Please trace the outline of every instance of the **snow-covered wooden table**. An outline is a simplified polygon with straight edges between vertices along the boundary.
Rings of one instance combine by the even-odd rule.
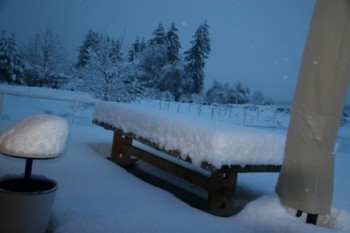
[[[182,178],[208,190],[208,200],[207,209],[210,213],[221,216],[233,215],[235,190],[238,173],[247,172],[279,172],[283,158],[285,139],[285,133],[273,130],[252,128],[203,119],[199,117],[172,112],[164,111],[144,105],[136,104],[127,104],[107,102],[96,103],[93,119],[94,123],[114,132],[111,160],[121,165],[132,165],[139,159],[161,168]],[[158,150],[166,153],[157,153]]]

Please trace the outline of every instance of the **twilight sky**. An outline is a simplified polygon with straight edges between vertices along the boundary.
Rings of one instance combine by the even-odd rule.
[[[221,82],[235,83],[239,81],[249,86],[252,91],[261,89],[266,97],[283,100],[291,100],[294,94],[302,52],[310,19],[314,4],[314,0],[171,0],[0,0],[0,29],[5,29],[8,34],[15,33],[19,45],[23,44],[29,37],[42,30],[47,26],[53,26],[62,39],[71,58],[75,61],[77,54],[77,50],[89,28],[100,32],[104,32],[115,38],[123,38],[123,42],[126,52],[137,36],[150,39],[154,30],[160,21],[167,29],[173,21],[178,28],[183,52],[189,48],[192,37],[199,24],[207,20],[209,27],[212,50],[207,61],[205,71],[205,88],[209,88],[215,79]]]

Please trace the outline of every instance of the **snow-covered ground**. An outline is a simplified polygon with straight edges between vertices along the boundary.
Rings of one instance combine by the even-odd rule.
[[[168,192],[144,182],[117,165],[104,158],[101,154],[106,154],[112,138],[112,132],[103,129],[88,123],[92,118],[92,110],[84,105],[79,107],[79,111],[76,115],[75,124],[70,124],[68,141],[66,151],[62,156],[54,160],[34,161],[33,173],[43,174],[58,181],[59,187],[48,232],[79,233],[99,232],[103,233],[114,232],[262,232],[270,233],[279,232],[350,232],[350,185],[347,179],[350,174],[348,167],[350,163],[350,154],[342,151],[350,151],[350,146],[346,143],[342,144],[342,150],[337,152],[336,159],[333,210],[331,215],[320,216],[318,227],[304,223],[305,217],[297,218],[294,211],[281,206],[274,190],[278,175],[274,173],[240,174],[238,180],[238,189],[245,190],[244,195],[248,192],[257,199],[249,203],[241,212],[234,216],[226,218],[216,217],[192,207]],[[71,103],[6,96],[4,104],[3,114],[4,118],[0,122],[0,128],[1,132],[24,116],[36,113],[50,113],[66,117],[70,122],[73,108]],[[0,155],[0,176],[9,173],[22,173],[25,161]],[[176,106],[174,113],[179,118],[185,114],[178,111]],[[350,128],[344,128],[340,131],[348,132]]]

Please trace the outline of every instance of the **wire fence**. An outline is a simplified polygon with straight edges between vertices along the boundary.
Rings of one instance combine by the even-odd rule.
[[[206,105],[191,103],[185,103],[162,101],[148,101],[145,103],[165,111],[171,111],[175,114],[187,114],[196,115],[207,119],[252,127],[266,128],[273,130],[277,129],[284,130],[288,129],[290,114],[290,107],[286,106],[267,106],[245,105]],[[39,93],[21,93],[17,92],[0,90],[0,119],[10,119],[17,120],[31,114],[40,113],[46,113],[59,115],[65,118],[72,124],[92,125],[92,119],[94,108],[97,100],[91,99],[78,98],[69,96],[57,96],[43,95]],[[337,139],[338,151],[350,153],[350,137],[342,135],[338,135]],[[344,119],[340,129],[344,131],[349,131],[350,129],[347,119]],[[35,103],[33,108],[33,98]]]
[[[12,119],[16,120],[30,114],[41,113],[55,114],[63,117],[73,124],[77,123],[84,124],[91,123],[93,110],[96,100],[88,98],[81,98],[69,96],[53,96],[37,93],[29,93],[31,94],[24,93],[5,90],[0,90],[0,119]],[[33,107],[33,101],[35,101],[35,105]]]
[[[244,105],[237,104],[225,105],[206,105],[191,103],[180,103],[163,101],[159,101],[158,104],[153,104],[153,106],[165,111],[172,111],[178,114],[187,114],[196,115],[213,120],[252,127],[265,128],[273,130],[278,129],[287,131],[289,125],[291,109],[289,106],[261,106],[248,104]],[[339,133],[337,137],[337,151],[339,151],[350,154],[350,132],[350,121],[347,117],[343,117],[340,126]],[[346,132],[344,137],[343,132]]]

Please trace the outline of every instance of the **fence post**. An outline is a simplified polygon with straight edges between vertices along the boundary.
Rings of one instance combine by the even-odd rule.
[[[274,111],[273,119],[273,123],[272,121],[273,127],[275,125],[275,121],[277,121],[277,118],[278,112],[276,108]]]
[[[1,93],[0,96],[0,120],[3,119],[3,115],[4,101],[5,96],[4,93]]]
[[[246,124],[247,110],[245,106],[244,109],[244,123],[242,124],[246,125]]]
[[[72,120],[72,124],[75,124],[76,110],[77,101],[76,103],[74,100],[73,105],[73,109]]]

